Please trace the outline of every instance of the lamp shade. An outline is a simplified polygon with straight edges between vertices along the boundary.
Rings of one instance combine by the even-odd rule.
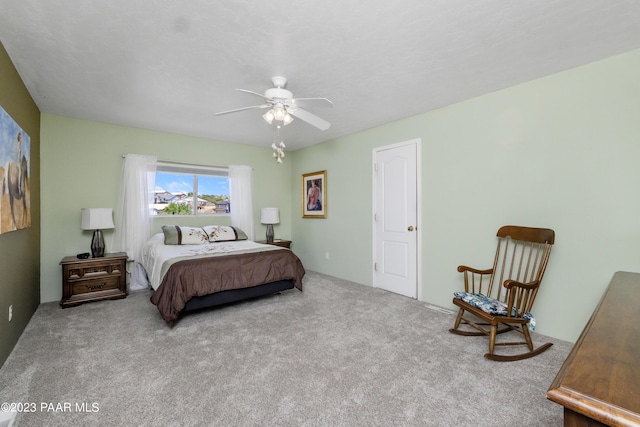
[[[274,119],[274,114],[272,109],[270,110],[269,110],[262,116],[265,121],[269,124],[273,124],[272,123]]]
[[[268,208],[262,208],[261,211],[261,220],[260,220],[262,224],[278,224],[279,222],[279,209],[270,207]]]
[[[112,208],[82,208],[82,214],[81,229],[86,230],[113,229],[114,225],[112,217]]]

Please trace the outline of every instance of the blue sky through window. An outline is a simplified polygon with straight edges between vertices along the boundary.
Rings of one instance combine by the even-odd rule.
[[[172,193],[181,192],[188,193],[193,191],[193,175],[187,174],[183,174],[156,172],[156,190],[163,190]],[[212,176],[198,175],[198,191],[199,195],[224,195],[229,196],[229,187],[228,178],[224,177],[216,177]]]

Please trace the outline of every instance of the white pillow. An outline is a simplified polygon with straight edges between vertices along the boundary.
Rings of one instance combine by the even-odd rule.
[[[177,226],[175,225],[166,225],[162,227],[164,235],[164,241],[165,245],[194,245],[205,244],[209,242],[208,235],[202,228]]]
[[[248,238],[244,232],[240,229],[236,227],[230,226],[209,225],[209,226],[202,227],[208,236],[210,242],[230,241],[243,240],[247,240]]]

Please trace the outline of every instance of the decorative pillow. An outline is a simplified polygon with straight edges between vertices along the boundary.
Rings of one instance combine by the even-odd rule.
[[[210,225],[203,228],[205,232],[208,236],[209,242],[231,241],[240,240],[247,240],[248,238],[246,234],[240,229],[232,226],[228,226]]]
[[[496,299],[478,293],[454,292],[454,297],[462,300],[477,308],[478,308],[487,313],[499,316],[507,316],[508,309],[508,305],[505,303]],[[535,327],[535,319],[532,314],[528,312],[523,317],[529,320],[529,329],[533,331]],[[512,308],[513,315],[516,315],[516,309]]]
[[[166,225],[162,227],[164,235],[164,241],[165,245],[196,245],[208,243],[208,237],[206,232],[202,228],[190,227],[185,227],[173,225]]]

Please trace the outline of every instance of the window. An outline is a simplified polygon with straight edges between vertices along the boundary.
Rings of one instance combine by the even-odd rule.
[[[156,173],[156,187],[154,199],[154,215],[199,215],[230,214],[229,184],[228,170],[224,168],[217,168],[211,167],[158,162]]]

